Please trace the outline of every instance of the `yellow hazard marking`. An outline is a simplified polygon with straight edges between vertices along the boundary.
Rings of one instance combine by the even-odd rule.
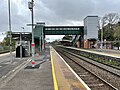
[[[52,55],[52,51],[50,46],[50,54],[51,58],[52,70],[53,80],[54,86],[54,90],[58,90],[58,86],[56,77],[55,72],[53,60]]]

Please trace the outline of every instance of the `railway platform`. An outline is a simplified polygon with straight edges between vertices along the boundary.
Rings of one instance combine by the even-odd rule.
[[[50,53],[48,49],[48,51],[46,51],[39,56],[35,56],[35,60],[36,64],[34,68],[31,67],[31,63],[29,62],[24,66],[22,66],[20,70],[15,74],[11,75],[12,78],[8,80],[7,78],[5,82],[0,86],[0,90],[90,90],[89,88],[77,75],[70,67],[62,58],[54,49],[55,48],[50,47]],[[8,78],[10,78],[9,76]]]
[[[14,75],[15,74],[13,74],[4,81],[5,82],[7,83],[3,83],[0,88],[0,90],[54,90],[52,75],[51,67],[51,63],[49,57],[50,59],[49,51],[45,51],[47,52],[43,53],[39,56],[35,56],[35,60],[36,64],[34,68],[31,67],[31,63],[29,62],[27,65],[23,66],[22,67],[20,71]],[[10,78],[12,79],[8,80]],[[10,77],[14,77],[12,78]]]
[[[64,60],[51,46],[51,48],[50,52],[51,50],[50,56],[51,54],[51,62],[53,63],[52,65],[53,69],[52,67],[54,82],[54,86],[56,87],[55,90],[91,90],[82,80],[72,69]]]

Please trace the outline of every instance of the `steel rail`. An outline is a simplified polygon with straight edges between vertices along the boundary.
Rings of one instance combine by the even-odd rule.
[[[69,54],[68,56],[64,54],[64,56],[65,56],[71,60],[75,63],[83,68],[96,77],[100,80],[105,83],[109,86],[115,90],[119,90],[118,89],[103,79],[92,72],[88,69],[81,65],[76,61],[74,59],[70,58],[70,56],[71,55],[78,58],[80,57],[78,57],[74,54],[72,54],[74,53],[70,54],[70,51],[69,53],[70,55]],[[68,51],[65,51],[64,49],[64,52],[62,51],[61,55],[62,54],[66,52],[68,55]]]

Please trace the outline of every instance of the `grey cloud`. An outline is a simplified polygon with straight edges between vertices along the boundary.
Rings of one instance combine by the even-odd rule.
[[[14,2],[14,0],[11,0],[11,15],[12,27],[12,31],[21,31],[21,28],[22,26],[26,26],[27,23],[30,23],[30,18],[31,20],[30,15],[30,11],[28,10],[27,3],[29,3],[25,0],[19,0],[18,4],[17,2]],[[3,9],[0,9],[0,13],[1,11],[0,16],[0,32],[4,32],[3,31],[5,32],[9,30],[8,27],[8,2],[5,0],[2,1],[4,2],[1,2],[0,7],[1,8]]]
[[[46,24],[53,25],[69,25],[67,24],[73,25],[73,22],[79,22],[83,21],[84,17],[85,17],[88,15],[102,15],[102,16],[108,12],[120,12],[120,1],[118,0],[82,0],[33,0],[35,1],[34,14],[35,22],[41,21],[45,21]],[[21,30],[21,28],[19,27],[25,26],[26,30],[30,31],[30,28],[27,28],[26,24],[31,22],[31,13],[29,9],[28,8],[28,1],[32,1],[30,0],[11,0],[11,9],[12,25],[12,29],[15,31]],[[8,29],[8,9],[6,0],[2,0],[2,1],[0,4],[0,32],[4,31],[2,30],[7,31]],[[13,2],[16,1],[16,3]]]
[[[51,11],[50,14],[45,18],[51,17],[50,19],[52,19],[52,21],[60,22],[64,22],[63,23],[69,20],[70,22],[70,20],[79,21],[83,20],[83,19],[86,15],[87,14],[92,13],[93,10],[95,5],[94,4],[92,1],[88,0],[74,0],[76,1],[72,0],[41,0],[45,7],[49,9]],[[40,10],[41,12],[38,13],[42,13],[42,11],[43,10]],[[45,14],[47,13],[44,13],[45,17],[46,16]],[[53,19],[52,17],[50,16],[53,16]],[[42,9],[41,7],[40,9]],[[42,15],[41,16],[42,18]]]
[[[95,8],[93,12],[101,16],[102,15],[103,16],[107,13],[114,12],[119,13],[120,11],[119,7],[120,9],[119,3],[120,5],[120,1],[118,0],[93,0],[95,4]]]
[[[41,0],[40,3],[41,1],[43,6],[44,4],[44,8],[48,8],[49,12],[45,10],[41,7],[40,7],[38,12],[36,13],[39,13],[39,18],[41,18],[41,19],[46,21],[46,20],[51,22],[54,23],[59,23],[57,24],[63,23],[64,25],[64,23],[68,24],[66,23],[72,23],[69,21],[83,21],[84,17],[86,17],[88,15],[100,15],[100,16],[110,12],[118,12],[120,11],[119,8],[120,6],[119,5],[120,1],[118,0],[113,0],[115,1],[111,0]],[[38,0],[36,0],[37,3]]]

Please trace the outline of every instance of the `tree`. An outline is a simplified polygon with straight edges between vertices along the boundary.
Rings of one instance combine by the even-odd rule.
[[[98,33],[99,40],[103,41],[103,35],[104,37],[103,33],[104,29],[103,31],[104,28],[103,27],[105,26],[106,22],[105,23],[106,18],[104,17],[100,18],[99,19],[99,24],[98,22],[99,27],[98,25],[99,30]]]
[[[119,15],[116,13],[110,13],[108,14],[107,14],[101,19],[102,23],[101,21],[102,26],[101,24],[103,31],[103,35],[104,37],[103,38],[109,41],[115,40],[114,39],[114,35],[113,37],[114,33],[114,27],[113,26],[118,23],[119,19]]]
[[[119,51],[120,39],[120,27],[119,23],[116,25],[114,31],[115,29],[114,36],[114,37],[117,42],[116,41],[115,46],[117,46]]]
[[[6,32],[6,37],[4,39],[6,47],[7,46],[11,45],[10,44],[10,40],[9,36],[10,32],[8,32],[10,31]]]
[[[7,31],[6,34],[6,36],[3,41],[4,41],[5,45],[5,46],[9,46],[10,44],[10,36],[9,38],[10,34],[10,31]],[[12,40],[12,45],[14,49],[15,47],[15,42],[16,41]]]
[[[118,27],[115,27],[114,37],[119,40],[120,40],[120,26],[116,26]]]

